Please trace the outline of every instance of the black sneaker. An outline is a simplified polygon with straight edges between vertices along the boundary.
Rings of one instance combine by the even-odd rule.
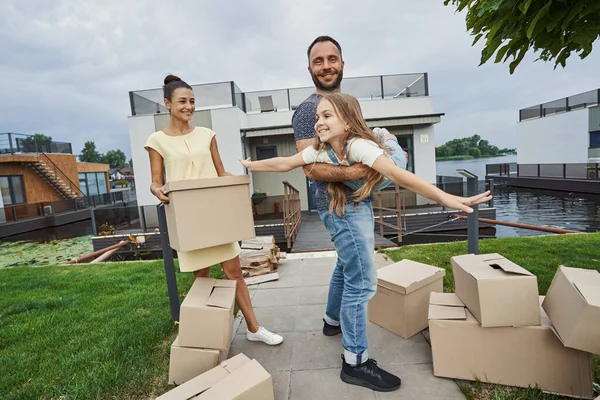
[[[398,389],[401,385],[401,379],[377,366],[377,362],[373,359],[369,359],[365,362],[357,366],[353,367],[346,363],[342,354],[343,364],[342,362],[341,380],[346,383],[365,387],[380,392],[390,392]]]
[[[327,336],[334,336],[342,333],[340,325],[336,326],[328,324],[325,320],[326,319],[323,319],[324,325],[323,330],[323,334]]]

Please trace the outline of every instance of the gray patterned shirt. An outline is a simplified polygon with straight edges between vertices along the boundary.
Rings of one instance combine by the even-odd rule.
[[[316,135],[315,129],[317,108],[322,96],[316,93],[314,93],[301,103],[295,111],[292,118],[292,125],[294,133],[294,137],[295,141],[314,138]],[[329,196],[327,190],[328,182],[314,180],[317,188],[316,197],[317,207],[318,211],[325,211],[329,209]],[[346,205],[353,201],[354,192],[350,188],[346,187]],[[370,196],[364,201],[372,201],[374,197]]]

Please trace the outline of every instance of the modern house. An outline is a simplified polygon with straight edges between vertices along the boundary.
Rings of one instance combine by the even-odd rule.
[[[295,109],[314,91],[313,87],[246,92],[242,92],[233,81],[193,86],[197,108],[191,123],[207,127],[215,131],[221,155],[226,169],[233,174],[246,174],[245,169],[237,162],[241,158],[263,159],[278,156],[288,156],[296,153],[291,120]],[[433,100],[430,96],[427,73],[407,74],[345,78],[342,83],[342,91],[353,95],[359,99],[364,116],[370,127],[384,127],[397,136],[401,145],[409,154],[409,169],[431,183],[436,183],[434,124],[439,123],[443,114],[434,111]],[[128,119],[132,155],[136,184],[139,189],[137,196],[139,206],[155,206],[158,200],[148,191],[151,182],[149,160],[144,144],[150,134],[166,127],[169,122],[169,115],[163,103],[162,89],[150,89],[129,92],[131,115]],[[299,190],[302,210],[315,209],[314,194],[301,168],[287,173],[252,173],[252,191],[269,193],[267,200],[260,204],[259,213],[271,213],[276,207],[274,203],[282,204],[284,187],[281,181],[286,181]],[[405,198],[407,206],[426,204],[430,201],[407,191]]]
[[[543,164],[600,163],[600,88],[594,90],[526,108],[520,110],[517,131],[518,164]]]
[[[0,133],[0,190],[2,195],[0,199],[0,223],[13,221],[27,217],[40,216],[52,213],[66,201],[77,201],[83,197],[98,196],[109,192],[108,177],[108,164],[101,164],[77,162],[76,156],[72,152],[71,144],[53,141],[42,143],[32,140],[33,136],[13,133]]]

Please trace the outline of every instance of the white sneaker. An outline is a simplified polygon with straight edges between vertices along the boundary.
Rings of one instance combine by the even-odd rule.
[[[377,138],[381,141],[383,141],[386,134],[390,134],[388,130],[385,128],[381,128],[377,127],[373,129],[374,136]]]
[[[261,341],[268,345],[274,346],[279,344],[283,342],[283,337],[277,334],[271,332],[261,326],[258,330],[254,333],[247,331],[246,336],[248,341]]]

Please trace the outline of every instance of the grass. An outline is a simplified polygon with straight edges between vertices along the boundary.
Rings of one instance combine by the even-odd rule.
[[[508,238],[483,240],[479,242],[479,254],[498,253],[525,268],[537,276],[540,295],[545,295],[559,265],[564,265],[570,267],[600,270],[600,233],[580,235],[541,236],[525,238]],[[456,242],[439,244],[406,246],[396,250],[384,252],[394,260],[409,259],[445,268],[447,272],[444,279],[444,291],[453,292],[453,281],[450,257],[467,253],[467,242]],[[569,399],[566,397],[545,394],[536,389],[523,389],[483,383],[460,381],[459,386],[468,400],[550,400]],[[595,375],[595,381],[600,384],[600,356],[596,355],[594,359]]]
[[[151,262],[64,266],[41,268],[13,268],[0,270],[0,396],[3,400],[22,399],[137,399],[154,397],[168,390],[167,381],[169,347],[176,334],[177,329],[170,316],[163,265],[161,261]],[[180,295],[192,285],[192,274],[177,273]],[[223,278],[221,267],[212,267],[210,276]]]

